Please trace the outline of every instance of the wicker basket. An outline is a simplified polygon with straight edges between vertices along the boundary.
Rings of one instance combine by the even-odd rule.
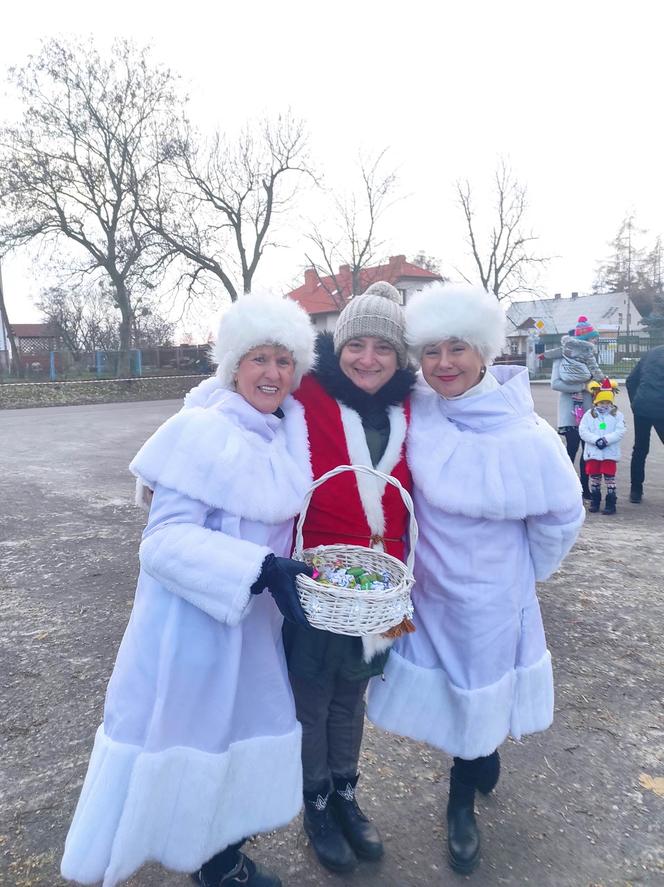
[[[314,482],[305,498],[297,526],[294,558],[311,563],[314,556],[326,563],[339,563],[347,567],[362,567],[371,572],[387,573],[391,579],[389,587],[383,590],[350,589],[321,583],[303,574],[298,575],[296,582],[301,603],[308,620],[313,627],[344,635],[361,636],[385,632],[413,614],[410,593],[414,580],[412,571],[418,531],[410,495],[395,478],[365,466],[341,465],[323,475]],[[315,489],[333,477],[345,471],[368,474],[397,488],[409,513],[409,551],[406,564],[381,550],[348,544],[326,545],[303,550],[303,527],[310,501]]]

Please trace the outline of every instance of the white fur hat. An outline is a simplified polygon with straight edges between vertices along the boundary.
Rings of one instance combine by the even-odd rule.
[[[486,364],[490,364],[502,350],[505,340],[506,317],[496,297],[482,288],[436,282],[414,295],[405,308],[406,324],[406,340],[413,357],[419,362],[424,346],[452,338],[457,338],[466,342],[478,351]]]
[[[217,365],[217,376],[224,387],[232,388],[234,375],[243,356],[256,347],[266,344],[280,345],[289,350],[293,356],[295,364],[293,390],[298,387],[302,378],[313,366],[315,355],[314,349],[315,333],[307,312],[295,301],[268,293],[244,294],[229,308],[220,321],[216,343],[212,351],[212,356]]]

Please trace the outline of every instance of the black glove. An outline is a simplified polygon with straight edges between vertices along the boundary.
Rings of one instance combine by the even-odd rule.
[[[608,443],[605,438],[601,437],[601,438],[597,439],[595,443],[595,445],[598,449],[603,450],[608,444]]]
[[[313,568],[303,562],[287,558],[277,557],[273,554],[269,554],[264,560],[259,577],[251,587],[251,594],[259,594],[267,587],[284,618],[293,623],[305,626],[309,625],[300,603],[295,583],[296,576],[303,573],[311,577],[313,573]]]

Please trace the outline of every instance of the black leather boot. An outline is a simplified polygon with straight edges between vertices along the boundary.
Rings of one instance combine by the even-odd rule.
[[[325,868],[335,872],[349,872],[358,864],[356,856],[341,830],[340,826],[331,808],[330,799],[330,785],[320,786],[320,791],[304,792],[304,829],[310,840],[319,861]]]
[[[282,881],[276,876],[262,868],[242,853],[238,852],[236,864],[228,872],[217,872],[209,862],[195,873],[191,875],[191,879],[201,887],[253,887],[282,887]]]
[[[607,492],[605,500],[605,506],[603,510],[602,509],[602,514],[607,515],[612,515],[616,513],[617,494],[614,492]]]
[[[630,496],[629,499],[631,503],[638,504],[642,502],[643,491],[641,487],[632,485],[630,492]]]
[[[456,761],[450,772],[450,789],[447,812],[449,863],[453,870],[462,874],[470,874],[480,862],[480,838],[475,818],[474,807],[475,786],[463,780],[459,772],[461,768]]]
[[[358,806],[355,795],[355,790],[360,774],[350,777],[343,777],[333,776],[334,790],[330,798],[334,813],[345,837],[357,856],[364,859],[374,861],[379,859],[383,854],[383,845],[378,830]]]
[[[475,767],[475,780],[474,784],[481,793],[487,795],[495,788],[499,780],[500,772],[500,758],[497,749],[491,755],[479,758],[474,761]]]
[[[591,513],[595,513],[599,512],[600,508],[601,500],[601,491],[597,490],[593,490],[591,493],[591,503],[588,510]]]

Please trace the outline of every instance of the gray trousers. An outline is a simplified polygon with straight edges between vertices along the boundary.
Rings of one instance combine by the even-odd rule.
[[[354,776],[357,772],[360,748],[364,729],[365,697],[368,680],[348,681],[333,676],[322,686],[290,672],[290,680],[294,695],[297,718],[302,726],[302,747],[303,787],[305,792],[315,792],[333,776]]]

